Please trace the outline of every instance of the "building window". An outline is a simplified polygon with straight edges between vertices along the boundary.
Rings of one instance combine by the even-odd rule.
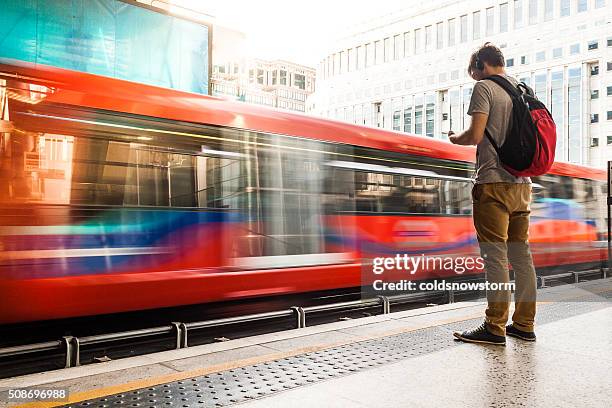
[[[577,12],[582,12],[587,11],[588,5],[588,1],[586,0],[578,0],[577,5]]]
[[[395,60],[399,60],[401,58],[403,45],[401,42],[402,37],[400,36],[402,35],[395,35],[394,38],[394,58]]]
[[[607,71],[612,71],[612,61],[608,61],[607,64]]]
[[[294,83],[296,87],[302,90],[305,90],[305,75],[299,74],[294,74]]]
[[[410,55],[409,53],[410,41],[410,32],[405,32],[404,35],[404,57],[406,57]]]
[[[486,25],[485,29],[486,31],[486,35],[492,35],[494,31],[494,9],[495,8],[491,7],[486,9]]]
[[[358,46],[356,49],[356,66],[357,70],[364,68],[365,68],[365,62],[366,64],[365,55],[365,46]]]
[[[480,21],[481,17],[480,15],[480,11],[477,11],[473,13],[473,39],[475,40],[480,38]]]
[[[415,101],[415,134],[420,135],[422,135],[423,131],[423,104],[422,97],[417,97]]]
[[[432,49],[433,45],[433,32],[432,27],[433,26],[429,25],[425,27],[425,47],[426,51],[430,51]]]
[[[553,58],[561,58],[563,54],[563,51],[561,47],[557,48],[554,48],[553,51]]]
[[[434,112],[435,108],[434,103],[434,96],[429,94],[426,98],[426,136],[430,137],[434,137],[434,118],[435,120]]]
[[[388,62],[392,60],[393,52],[391,40],[389,37],[384,39],[384,62]]]
[[[612,47],[612,37],[611,37],[607,39],[607,47]]]
[[[421,29],[415,29],[414,32],[414,53],[418,55],[421,51],[422,47]]]
[[[521,56],[521,64],[523,65],[528,64],[528,57],[526,56]]]
[[[591,147],[598,147],[599,145],[599,139],[597,138],[592,138],[591,143]]]
[[[508,4],[506,3],[502,3],[504,4],[500,4],[500,21],[499,25],[500,29],[499,28],[500,33],[507,32],[508,30]]]
[[[341,62],[340,53],[336,53],[335,55],[334,53],[334,63],[333,70],[335,75],[340,74]]]
[[[258,69],[257,72],[257,83],[260,84],[264,84],[265,75],[264,74],[264,70],[260,69]]]
[[[607,86],[607,96],[612,96],[612,86]]]
[[[599,74],[599,65],[595,64],[596,65],[592,65],[590,71],[591,76],[595,76]]]
[[[449,19],[448,22],[448,46],[450,47],[455,45],[456,28],[455,25],[455,19]]]
[[[595,8],[600,8],[605,7],[605,0],[595,0]]]
[[[383,42],[381,41],[375,41],[374,45],[375,63],[377,65],[381,64],[383,61],[384,55]]]
[[[506,61],[506,66],[509,67],[513,67],[514,65],[514,59],[512,58],[508,58]]]
[[[612,111],[607,111],[607,120],[610,121],[612,120]]]
[[[538,11],[538,0],[529,0],[529,25],[537,23]]]
[[[544,61],[546,57],[545,56],[545,51],[541,51],[536,53],[536,62],[540,62]]]
[[[404,111],[404,126],[403,131],[407,133],[412,133],[412,107],[407,107]]]
[[[287,85],[287,71],[285,70],[280,70],[280,75],[279,73],[280,81],[280,85]]]
[[[400,122],[401,120],[401,111],[397,110],[398,111],[394,111],[393,118],[393,130],[396,131],[400,131],[401,127],[400,128],[401,124]]]
[[[539,74],[535,75],[534,80],[535,85],[534,90],[537,97],[543,104],[548,106],[547,89],[547,73],[542,73],[544,74]]]
[[[607,136],[607,145],[612,145],[612,136]]]
[[[564,100],[563,96],[564,76],[563,70],[551,72],[550,79],[551,77],[550,86],[550,111],[554,120],[558,136],[555,153],[559,159],[564,160],[565,158],[565,140],[563,136],[564,134]],[[545,74],[543,78],[547,78]]]
[[[368,67],[373,66],[375,61],[375,56],[374,45],[373,43],[369,43],[367,44],[366,45],[366,66]]]
[[[522,0],[514,0],[514,29],[519,28],[522,26],[523,22],[523,4]]]
[[[570,0],[560,0],[560,16],[562,17],[569,16],[570,14]]]
[[[590,115],[590,123],[598,123],[599,121],[599,114],[595,113]]]
[[[591,97],[592,101],[594,99],[598,99],[599,97],[599,90],[591,90]]]
[[[593,50],[598,49],[598,41],[594,40],[588,42],[588,50]]]
[[[575,55],[580,53],[580,44],[578,43],[570,46],[570,53],[571,55]]]
[[[436,39],[437,45],[437,49],[439,49],[443,48],[443,22],[438,22],[436,26],[437,35]]]
[[[544,21],[549,21],[553,19],[554,0],[545,0],[544,5]]]
[[[278,72],[277,70],[273,70],[272,73],[272,85],[277,85],[278,79]]]
[[[467,30],[468,30],[467,23],[467,15],[464,15],[460,17],[460,42],[463,42],[461,43],[467,42],[468,37]]]

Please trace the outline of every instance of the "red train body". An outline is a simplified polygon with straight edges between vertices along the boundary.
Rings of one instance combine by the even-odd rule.
[[[0,92],[13,128],[1,134],[0,166],[0,320],[1,324],[148,309],[235,299],[360,286],[362,260],[396,253],[474,255],[478,254],[470,214],[470,181],[475,149],[451,145],[444,141],[348,124],[66,70],[0,61]],[[604,261],[606,253],[596,242],[603,240],[603,170],[556,162],[549,174],[534,181],[535,190],[530,237],[537,267],[551,267]],[[446,272],[420,269],[413,279],[447,276]],[[465,274],[483,272],[474,268]]]

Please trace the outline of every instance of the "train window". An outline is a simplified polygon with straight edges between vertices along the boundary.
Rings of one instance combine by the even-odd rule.
[[[48,133],[44,134],[33,132],[28,132],[18,129],[10,133],[0,133],[0,200],[8,200],[15,203],[32,202],[51,204],[68,204],[70,200],[70,190],[72,174],[72,160],[75,137]]]
[[[406,176],[377,174],[357,171],[355,175],[359,187],[356,191],[355,204],[356,211],[371,212],[396,213],[467,215],[471,214],[471,199],[469,191],[471,184],[467,181],[459,181],[438,179],[431,177],[426,178]]]
[[[0,160],[1,173],[0,182],[3,197],[15,202],[24,202],[54,204],[128,206],[193,207],[238,208],[237,191],[241,189],[239,173],[240,169],[240,160],[176,153],[152,146],[108,140],[19,130],[19,131],[1,134],[3,150]]]
[[[249,234],[245,235],[239,251],[241,257],[293,255],[324,253],[329,252],[324,236],[323,217],[326,211],[332,210],[335,203],[341,204],[338,209],[348,210],[346,201],[352,189],[352,180],[339,176],[339,171],[334,172],[335,180],[329,180],[327,174],[333,170],[323,166],[323,159],[326,152],[324,143],[275,135],[267,135],[244,132],[244,136],[249,139],[254,138],[262,142],[251,151],[247,165],[246,197],[243,208],[249,221]]]

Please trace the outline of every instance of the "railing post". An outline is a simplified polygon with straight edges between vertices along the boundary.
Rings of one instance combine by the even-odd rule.
[[[179,324],[179,328],[182,332],[182,335],[181,348],[187,348],[188,346],[188,329],[185,323],[181,323]]]
[[[378,298],[380,301],[382,305],[382,313],[385,314],[389,314],[390,312],[390,302],[387,296],[378,296]]]
[[[304,328],[306,327],[305,312],[303,308],[294,306],[295,307],[291,307],[291,310],[293,310],[295,314],[296,320],[296,328]]]
[[[78,338],[77,337],[73,337],[72,339],[72,343],[73,347],[72,346],[73,352],[73,367],[80,366],[80,342]]]
[[[171,323],[174,328],[176,335],[175,349],[180,349],[186,346],[187,339],[186,338],[186,333],[187,332],[182,329],[186,326],[182,323],[178,322],[173,322]]]
[[[68,368],[73,367],[73,358],[72,341],[73,337],[71,336],[65,336],[62,338],[62,342],[65,352],[65,368]]]

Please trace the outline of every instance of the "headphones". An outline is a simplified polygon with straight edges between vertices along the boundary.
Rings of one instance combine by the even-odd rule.
[[[484,63],[480,58],[481,53],[483,48],[489,46],[494,46],[490,42],[486,42],[482,48],[477,52],[475,61],[475,65],[478,70],[483,71],[485,68]],[[502,58],[503,60],[503,55],[499,49],[495,47],[495,52],[497,56]]]
[[[476,57],[475,64],[477,69],[481,71],[483,71],[485,67],[484,68],[484,64],[480,59],[480,53],[481,51],[479,50]]]

